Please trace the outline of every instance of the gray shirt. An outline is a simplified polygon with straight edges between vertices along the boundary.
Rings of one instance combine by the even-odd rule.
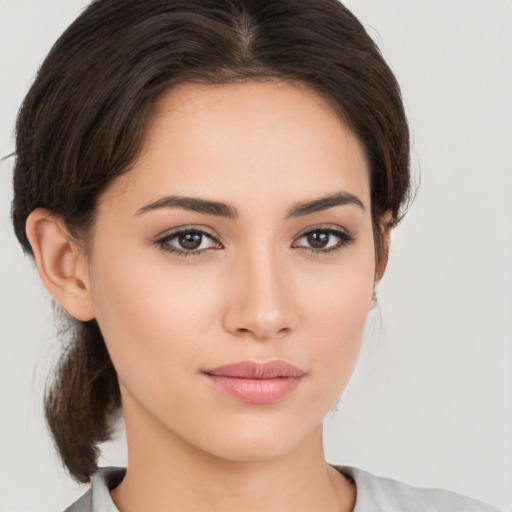
[[[446,490],[416,488],[394,480],[373,475],[367,472],[356,468],[343,466],[332,466],[355,482],[357,490],[356,504],[353,512],[499,512],[499,510],[476,500]],[[100,469],[94,478],[90,488],[81,498],[68,508],[65,512],[119,512],[112,500],[108,489],[116,487],[123,480],[126,470],[122,468],[108,467]]]

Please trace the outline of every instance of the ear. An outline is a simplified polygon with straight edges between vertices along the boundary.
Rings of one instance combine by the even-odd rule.
[[[67,312],[77,320],[86,321],[93,319],[94,315],[90,298],[90,285],[87,261],[84,254],[72,239],[63,220],[45,208],[38,208],[31,212],[26,221],[26,232],[33,251],[38,272],[46,288]]]
[[[375,287],[383,276],[385,272],[387,265],[390,247],[391,232],[393,227],[393,218],[391,212],[386,212],[382,217],[380,222],[380,226],[382,238],[382,245],[381,250],[379,256],[378,265],[376,266],[375,283]]]

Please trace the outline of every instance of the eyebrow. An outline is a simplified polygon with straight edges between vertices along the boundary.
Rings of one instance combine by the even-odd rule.
[[[364,211],[364,206],[361,200],[355,195],[345,192],[340,192],[309,201],[299,202],[289,210],[286,216],[287,219],[300,217],[335,207],[335,206],[352,205],[356,205]]]
[[[202,214],[223,217],[230,219],[238,219],[238,214],[235,208],[225,203],[194,197],[188,197],[172,195],[163,197],[141,208],[137,212],[137,216],[153,210],[164,208],[181,208],[187,210],[194,211]]]
[[[226,203],[195,197],[188,197],[172,195],[163,197],[149,204],[144,206],[137,211],[136,215],[141,215],[148,212],[164,208],[179,208],[204,214],[235,220],[239,217],[236,208]],[[364,211],[364,206],[361,200],[355,195],[343,191],[316,199],[297,203],[286,214],[286,219],[301,217],[338,206],[349,205],[356,205]]]

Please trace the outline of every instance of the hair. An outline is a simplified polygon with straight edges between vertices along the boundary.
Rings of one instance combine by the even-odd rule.
[[[60,37],[41,66],[21,108],[17,119],[12,218],[16,236],[26,252],[33,254],[25,229],[27,217],[35,208],[45,207],[64,220],[71,235],[86,245],[94,224],[99,196],[114,179],[129,170],[140,149],[152,110],[163,93],[180,83],[221,84],[240,81],[282,80],[305,86],[327,99],[364,146],[370,171],[371,209],[377,261],[381,254],[384,214],[390,211],[393,225],[399,223],[407,203],[410,183],[408,127],[398,83],[379,50],[356,17],[337,0],[97,0],[91,3]],[[46,419],[57,449],[69,474],[79,482],[88,482],[96,471],[100,443],[110,439],[122,403],[116,373],[96,320],[82,322],[72,319],[72,335],[60,357],[53,381],[47,389],[45,400]]]

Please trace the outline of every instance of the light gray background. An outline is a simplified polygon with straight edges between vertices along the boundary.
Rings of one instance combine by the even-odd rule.
[[[512,510],[512,206],[512,2],[505,0],[352,0],[347,3],[366,25],[395,71],[402,86],[414,137],[414,168],[421,171],[421,188],[404,224],[394,233],[389,268],[379,291],[380,310],[371,314],[362,362],[335,414],[326,419],[326,448],[329,461],[357,466],[418,485],[448,488]],[[50,302],[29,259],[22,256],[8,221],[12,159],[0,166],[0,386],[0,512],[62,510],[85,490],[67,478],[54,454],[42,420],[41,401],[45,378],[59,347],[53,333]],[[88,2],[84,0],[0,0],[0,156],[13,152],[12,131],[17,110],[38,65],[57,37]],[[103,464],[124,464],[123,440],[106,449]]]

